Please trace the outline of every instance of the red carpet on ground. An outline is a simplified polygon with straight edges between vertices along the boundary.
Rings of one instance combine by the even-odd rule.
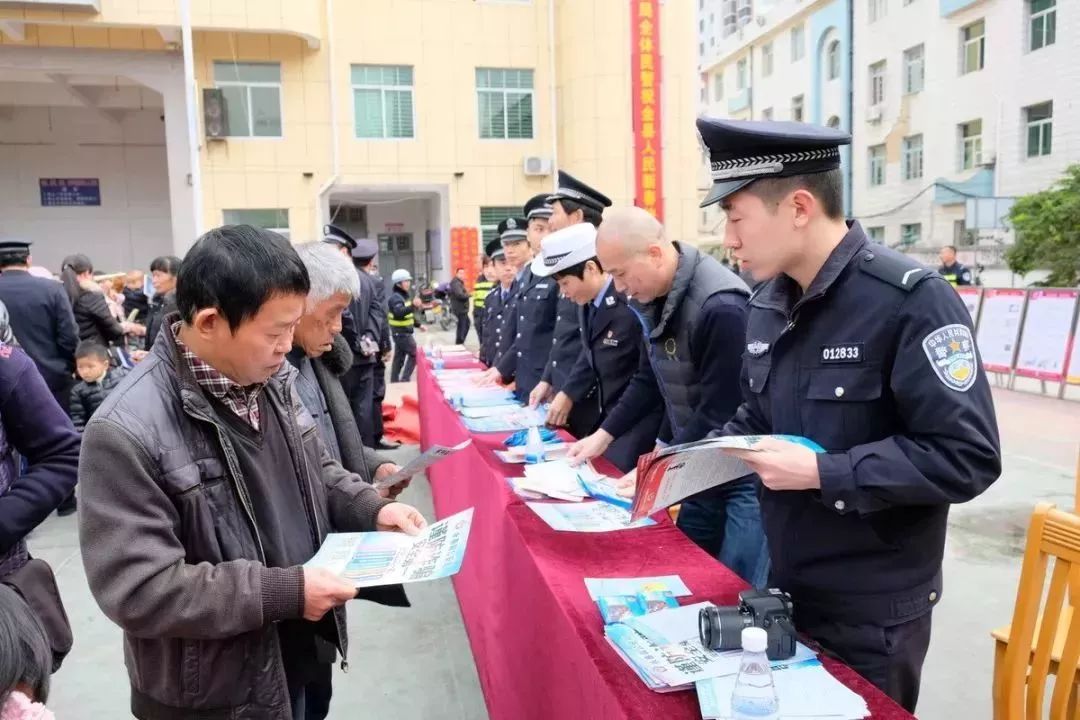
[[[403,444],[420,444],[420,425],[419,406],[416,398],[409,395],[404,395],[401,407],[388,403],[383,403],[384,436],[387,440],[399,442]]]

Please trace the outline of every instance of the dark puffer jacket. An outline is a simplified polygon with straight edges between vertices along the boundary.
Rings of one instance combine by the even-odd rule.
[[[127,370],[123,368],[110,368],[106,375],[100,382],[88,383],[80,380],[72,389],[69,409],[72,422],[80,432],[84,429],[86,423],[112,390],[116,387],[127,374]]]

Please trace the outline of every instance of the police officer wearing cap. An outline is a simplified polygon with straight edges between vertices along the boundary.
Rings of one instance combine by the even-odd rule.
[[[563,425],[571,410],[594,398],[599,411],[584,432],[590,433],[599,421],[618,406],[626,388],[642,362],[647,360],[639,320],[596,257],[596,227],[590,223],[576,223],[551,233],[543,239],[541,256],[532,262],[534,274],[556,278],[563,295],[576,305],[576,324],[581,340],[581,352],[551,404],[548,417],[549,424]],[[605,457],[623,472],[632,470],[641,454],[653,449],[663,417],[663,406],[658,403],[639,417],[634,427],[611,444],[604,453]]]
[[[517,275],[511,304],[512,316],[502,328],[510,339],[510,346],[496,361],[487,377],[509,383],[512,379],[516,386],[515,392],[520,400],[526,400],[533,389],[540,381],[548,361],[556,320],[559,293],[557,285],[552,279],[534,276],[529,266],[532,256],[539,248],[541,238],[547,234],[547,221],[551,213],[544,194],[531,199],[524,207],[527,217],[523,228],[521,219],[507,218],[505,231],[500,234],[506,255],[515,266],[521,261],[522,268]]]
[[[495,270],[486,246],[482,265],[482,269],[475,281],[472,296],[473,324],[475,328],[480,346],[483,347],[484,341],[485,307],[486,297],[497,284],[495,280]]]
[[[29,242],[9,240],[0,242],[0,299],[7,308],[12,330],[18,342],[34,362],[60,406],[66,411],[69,406],[75,364],[74,353],[79,340],[71,305],[61,284],[52,280],[33,276],[28,272],[31,264]]]
[[[489,360],[490,367],[486,374],[486,378],[493,381],[504,377],[495,365],[506,356],[516,335],[518,317],[516,309],[521,282],[526,276],[527,267],[534,256],[528,239],[528,221],[523,218],[507,218],[498,224],[497,233],[504,257],[513,274],[508,296],[503,303],[503,310],[501,322],[497,327],[498,340],[494,352]],[[516,352],[513,358],[507,357],[506,362],[516,361]],[[543,223],[546,230],[546,217]]]
[[[562,389],[581,352],[582,344],[577,303],[560,293],[551,350],[541,381],[529,396],[529,404],[534,407],[541,402],[554,399]],[[603,209],[612,205],[609,198],[564,171],[559,171],[557,191],[547,198],[553,210],[548,222],[549,231],[554,232],[578,223],[587,223],[597,228],[602,220]],[[582,437],[592,432],[599,417],[599,401],[591,394],[574,402],[568,415],[559,408],[549,414],[549,423],[559,420],[568,426],[571,433],[577,437]],[[563,395],[560,401],[564,403],[569,396]]]
[[[942,594],[942,562],[949,505],[971,500],[995,481],[1001,470],[998,430],[989,385],[983,372],[968,311],[946,280],[905,255],[870,242],[859,223],[843,219],[839,146],[850,143],[848,133],[801,123],[701,119],[697,126],[711,154],[714,185],[703,206],[720,202],[727,215],[725,244],[743,267],[765,282],[752,297],[742,376],[744,402],[722,434],[791,434],[809,437],[825,449],[820,453],[770,437],[753,452],[733,452],[760,476],[762,515],[772,559],[771,584],[792,593],[796,626],[912,712],[916,706],[922,665],[930,639],[931,613]]]
[[[490,266],[495,284],[484,299],[483,332],[479,358],[484,364],[489,365],[505,348],[502,342],[502,328],[504,309],[508,300],[515,273],[507,261],[499,238],[495,238],[485,247],[486,253],[491,260]]]

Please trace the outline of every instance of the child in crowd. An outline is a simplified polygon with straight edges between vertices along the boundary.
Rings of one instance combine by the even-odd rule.
[[[92,415],[103,402],[107,396],[120,382],[127,373],[126,369],[111,367],[108,350],[101,344],[90,341],[84,341],[77,346],[75,356],[77,373],[82,380],[72,388],[70,402],[70,413],[74,426],[81,432]]]

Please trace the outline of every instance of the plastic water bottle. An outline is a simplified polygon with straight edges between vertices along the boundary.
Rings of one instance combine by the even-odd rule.
[[[539,427],[535,422],[528,429],[526,441],[526,447],[525,458],[526,462],[532,464],[539,463],[544,461],[544,446]]]
[[[732,716],[733,720],[779,720],[779,703],[769,662],[766,655],[767,637],[765,630],[755,627],[743,629],[741,637],[743,651],[740,667],[731,701]]]
[[[436,371],[441,370],[445,368],[445,363],[442,352],[441,346],[436,346],[434,349],[434,367]]]

